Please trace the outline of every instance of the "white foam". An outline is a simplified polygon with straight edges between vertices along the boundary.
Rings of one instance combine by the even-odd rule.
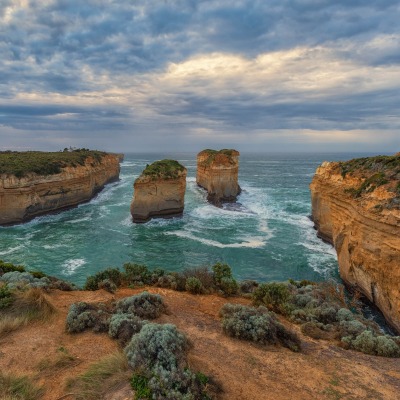
[[[51,245],[43,245],[43,248],[47,250],[50,250],[64,247],[68,247],[68,244],[55,244]]]
[[[15,252],[24,247],[24,245],[18,245],[20,246],[16,246],[0,252],[0,256],[7,255]]]
[[[79,223],[82,222],[88,221],[92,219],[92,218],[91,214],[90,216],[80,218],[68,221],[66,221],[66,223],[73,224]]]
[[[86,260],[83,258],[79,258],[81,259],[70,259],[63,263],[62,268],[63,268],[62,273],[65,275],[71,275],[80,267],[85,264],[86,264]]]
[[[263,247],[266,243],[265,238],[257,237],[249,237],[245,238],[242,242],[238,243],[223,244],[217,241],[201,238],[195,235],[191,232],[181,230],[179,231],[165,232],[165,234],[170,235],[174,235],[180,237],[189,239],[200,242],[206,245],[219,248],[258,248]]]

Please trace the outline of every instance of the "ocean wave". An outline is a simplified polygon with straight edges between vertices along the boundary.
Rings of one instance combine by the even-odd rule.
[[[190,239],[212,247],[223,248],[260,248],[264,246],[267,242],[266,238],[258,237],[249,237],[245,238],[242,242],[225,244],[214,240],[202,238],[197,236],[190,232],[181,230],[179,231],[165,232],[166,235],[173,235],[179,237]]]
[[[24,247],[25,247],[24,245],[20,245],[18,246],[12,247],[6,250],[2,251],[0,251],[0,256],[11,254],[23,248]]]
[[[86,261],[83,257],[78,259],[70,259],[66,261],[62,264],[62,269],[61,273],[68,276],[74,274],[75,271],[86,263]]]
[[[53,244],[51,245],[47,244],[43,245],[43,248],[47,250],[57,249],[60,248],[65,247],[69,247],[69,245],[65,243],[61,243],[59,244]],[[65,241],[64,237],[63,240]]]
[[[66,223],[71,224],[82,223],[80,222],[90,221],[92,218],[92,216],[90,215],[85,217],[69,220],[70,221],[65,221]]]

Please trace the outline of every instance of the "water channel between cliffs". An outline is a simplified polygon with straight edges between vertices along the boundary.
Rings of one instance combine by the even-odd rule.
[[[330,277],[338,278],[336,257],[334,249],[317,238],[310,219],[310,196],[308,187],[317,166],[324,160],[342,160],[365,155],[352,154],[242,154],[240,158],[239,182],[243,190],[236,205],[228,205],[222,209],[214,207],[206,202],[206,193],[195,184],[196,154],[181,153],[175,154],[127,154],[121,166],[121,181],[109,185],[93,200],[76,208],[54,215],[44,216],[22,225],[0,228],[1,245],[0,250],[0,259],[22,264],[77,283],[82,284],[87,276],[108,266],[119,266],[128,261],[143,263],[151,267],[159,266],[169,270],[180,270],[186,267],[209,265],[218,261],[229,262],[237,279],[277,280],[294,279],[324,280]],[[132,196],[134,181],[148,163],[165,158],[176,159],[188,168],[188,175],[184,216],[180,218],[153,220],[146,224],[132,224],[129,208]]]

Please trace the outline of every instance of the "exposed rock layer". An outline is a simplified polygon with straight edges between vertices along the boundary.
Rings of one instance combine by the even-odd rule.
[[[377,186],[368,185],[366,175],[356,173],[344,174],[340,163],[331,163],[325,162],[318,168],[310,186],[312,199],[312,216],[320,237],[334,245],[337,252],[340,276],[347,284],[354,285],[371,301],[377,305],[394,328],[400,332],[400,211],[395,205],[398,199],[396,193],[399,189],[398,176],[392,174],[392,179],[383,178]],[[371,176],[376,179],[377,174]]]
[[[197,155],[197,174],[196,178],[197,184],[207,190],[208,194],[207,200],[211,203],[218,206],[223,202],[234,202],[241,191],[238,181],[239,159],[240,152],[233,150],[229,150],[225,149],[220,151],[210,150],[204,150]]]
[[[145,222],[154,217],[169,217],[181,215],[184,209],[184,199],[186,187],[186,180],[187,170],[179,164],[182,169],[176,170],[174,174],[170,176],[165,175],[155,176],[147,176],[143,174],[134,182],[134,194],[131,206],[131,213],[134,222]]]
[[[122,155],[108,154],[98,161],[89,156],[83,165],[63,167],[61,173],[46,176],[30,173],[21,178],[8,174],[0,174],[0,225],[14,224],[24,222],[40,215],[75,206],[90,199],[103,188],[105,184],[118,180],[120,170],[119,161]]]

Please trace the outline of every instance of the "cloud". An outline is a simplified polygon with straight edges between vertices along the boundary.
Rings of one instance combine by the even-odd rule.
[[[236,0],[166,1],[90,0],[17,0],[0,2],[0,53],[0,136],[13,130],[35,140],[51,134],[50,146],[69,140],[103,145],[121,149],[132,144],[146,150],[160,142],[172,148],[177,141],[184,144],[215,143],[234,138],[238,145],[260,148],[257,139],[282,140],[282,146],[304,137],[304,142],[326,143],[327,132],[346,147],[353,137],[358,149],[360,136],[354,132],[365,132],[365,146],[369,147],[378,131],[384,132],[382,147],[390,149],[399,143],[395,132],[400,126],[400,117],[397,105],[400,101],[400,29],[398,25],[400,6],[397,1],[381,0],[362,1],[292,0]],[[10,147],[20,145],[7,134]],[[99,137],[98,132],[112,132],[108,141],[105,134]],[[284,132],[296,130],[292,136]]]

